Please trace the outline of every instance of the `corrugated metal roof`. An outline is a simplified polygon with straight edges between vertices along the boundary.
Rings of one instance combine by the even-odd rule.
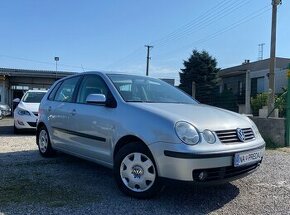
[[[10,76],[14,76],[33,77],[53,77],[57,74],[58,77],[64,77],[70,75],[76,74],[76,72],[61,71],[57,71],[41,70],[36,70],[22,69],[4,68],[0,68],[0,75]]]

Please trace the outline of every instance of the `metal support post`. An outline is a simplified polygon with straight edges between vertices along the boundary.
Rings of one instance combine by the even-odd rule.
[[[287,96],[286,109],[287,113],[286,111],[286,146],[290,147],[290,91],[289,93],[290,87],[290,63],[288,66],[288,71],[287,75],[288,79],[288,83]]]

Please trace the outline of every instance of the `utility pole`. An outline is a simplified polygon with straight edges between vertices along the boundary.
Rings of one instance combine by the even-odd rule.
[[[150,49],[154,47],[153,46],[147,45],[144,46],[147,48],[147,59],[146,72],[146,76],[150,75],[149,74],[149,60],[151,59],[150,54]]]
[[[250,99],[251,101],[251,83],[250,70],[246,70],[246,82],[245,86],[246,84],[245,89],[246,87],[245,91],[246,89],[245,96],[245,112],[246,114],[250,114],[251,112]]]
[[[57,69],[58,71],[57,65],[58,67],[57,62],[59,61],[59,57],[54,57],[54,58],[56,65],[56,80],[57,78]]]
[[[282,2],[282,0],[272,0],[272,18],[271,37],[271,41],[270,60],[269,81],[269,87],[268,106],[268,113],[269,113],[274,109],[275,97],[275,75],[274,71],[276,66],[275,65],[276,42],[276,34],[277,14],[277,5],[281,4]],[[273,113],[270,115],[273,116]]]
[[[265,43],[262,43],[258,44],[258,60],[263,60],[263,50]]]

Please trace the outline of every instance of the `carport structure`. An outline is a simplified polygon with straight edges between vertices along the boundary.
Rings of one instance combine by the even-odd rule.
[[[12,107],[13,105],[13,99],[17,98],[21,98],[24,93],[28,90],[33,89],[47,89],[58,79],[65,77],[76,73],[72,72],[58,71],[36,70],[16,69],[4,68],[0,68],[0,104],[7,104]]]

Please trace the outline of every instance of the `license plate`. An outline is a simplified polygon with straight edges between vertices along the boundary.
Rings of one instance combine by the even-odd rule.
[[[244,152],[240,153],[236,153],[234,157],[234,167],[237,167],[247,165],[254,163],[255,163],[261,160],[263,155],[263,150],[256,150],[254,151]]]

